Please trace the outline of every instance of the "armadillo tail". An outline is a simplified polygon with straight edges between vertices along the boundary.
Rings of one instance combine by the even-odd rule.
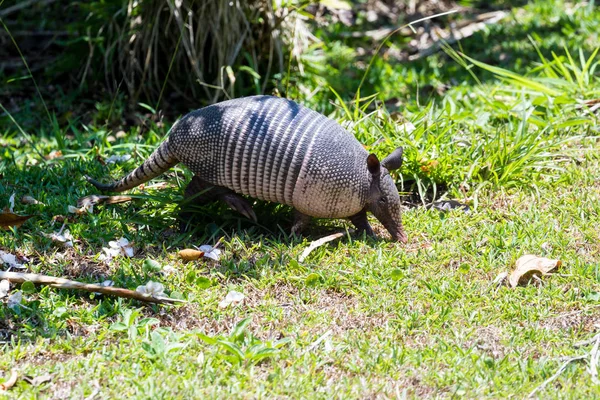
[[[165,172],[180,161],[173,155],[169,149],[168,143],[166,140],[156,149],[145,162],[126,176],[118,181],[108,184],[101,183],[87,176],[84,178],[102,192],[121,192],[135,187]]]

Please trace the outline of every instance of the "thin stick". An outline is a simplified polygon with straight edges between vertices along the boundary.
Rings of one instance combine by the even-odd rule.
[[[590,358],[589,367],[592,381],[596,386],[598,383],[598,374],[597,367],[598,361],[600,357],[599,349],[600,343],[600,337],[598,337],[594,345],[590,354]]]
[[[22,283],[28,281],[37,284],[63,289],[70,289],[101,293],[107,295],[133,299],[145,302],[164,304],[184,303],[187,301],[165,297],[159,297],[147,296],[135,291],[127,289],[103,286],[95,284],[89,284],[67,279],[38,274],[9,272],[0,271],[0,279],[5,279],[11,282],[18,283]]]
[[[344,236],[344,233],[339,232],[331,235],[326,236],[320,239],[314,241],[310,243],[309,247],[308,247],[303,251],[298,260],[299,262],[303,262],[313,250],[329,242]]]
[[[443,31],[439,40],[434,41],[420,50],[417,54],[411,55],[408,58],[409,61],[414,61],[431,55],[438,51],[443,45],[443,43],[450,45],[469,37],[478,32],[484,29],[487,25],[496,23],[508,15],[509,14],[503,11],[499,11],[494,13],[489,13],[490,17],[488,19],[481,21],[477,21],[461,28],[455,31],[451,29],[447,31]]]
[[[328,330],[316,340],[305,350],[303,354],[306,354],[311,352],[322,342],[326,339],[332,334],[332,330]]]
[[[557,379],[560,375],[566,368],[571,362],[578,361],[587,358],[588,354],[584,355],[578,356],[568,359],[564,364],[563,363],[556,373],[549,378],[540,385],[533,390],[528,396],[528,398],[532,398],[535,393],[545,388],[548,384]]]
[[[30,6],[31,5],[36,3],[40,1],[41,0],[26,0],[28,1],[23,1],[5,9],[5,10],[0,11],[0,17],[3,17]],[[47,5],[57,0],[45,0],[44,2],[43,0],[43,5]]]
[[[586,340],[575,343],[573,346],[577,348],[582,347],[595,343],[600,337],[600,333],[598,333],[591,338]]]

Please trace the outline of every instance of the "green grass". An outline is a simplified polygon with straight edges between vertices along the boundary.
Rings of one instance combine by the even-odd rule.
[[[547,48],[556,37],[550,35],[539,46],[543,59],[525,37],[518,43],[529,51],[523,61],[494,70],[474,51],[481,43],[464,41],[462,54],[448,51],[458,62],[437,74],[442,81],[449,71],[464,70],[464,82],[423,105],[411,102],[397,112],[380,106],[389,93],[351,103],[352,92],[329,93],[339,119],[370,149],[382,155],[399,145],[405,146],[405,163],[396,177],[407,204],[403,219],[410,242],[406,245],[348,235],[338,241],[318,248],[302,264],[296,260],[311,240],[350,227],[345,221],[318,221],[304,238],[288,237],[292,214],[286,207],[257,203],[258,226],[219,205],[202,207],[190,233],[179,233],[178,205],[190,173],[181,166],[159,179],[168,181],[168,188],[137,191],[132,203],[96,207],[92,214],[68,215],[68,207],[95,190],[83,180],[83,175],[119,177],[139,164],[165,136],[167,127],[134,128],[122,136],[98,126],[51,124],[31,134],[30,141],[12,124],[3,125],[0,143],[0,207],[7,205],[10,194],[33,196],[45,205],[15,204],[15,212],[36,215],[21,227],[0,233],[0,249],[29,258],[27,270],[90,282],[112,279],[116,286],[133,289],[151,280],[163,283],[168,294],[188,300],[188,304],[172,307],[143,305],[137,302],[43,287],[24,294],[24,307],[9,310],[4,301],[0,307],[0,372],[16,368],[21,376],[52,375],[52,380],[37,387],[20,380],[8,394],[16,398],[83,398],[97,392],[99,398],[420,398],[424,397],[523,398],[553,375],[568,357],[590,354],[593,345],[576,348],[573,343],[593,337],[600,314],[600,183],[600,160],[596,117],[579,106],[582,100],[596,98],[599,90],[594,49],[569,45],[555,49],[556,58]],[[560,271],[538,283],[514,289],[492,283],[498,274],[511,270],[516,260],[526,253],[561,259]],[[588,359],[573,363],[536,395],[542,398],[594,398],[600,396],[600,387],[592,383]],[[179,249],[219,241],[224,254],[218,263],[203,261],[184,263],[177,256]],[[102,248],[118,237],[129,238],[137,252],[133,258],[118,257],[110,265],[98,260]],[[442,196],[469,203],[471,210],[443,212],[420,206]],[[63,250],[43,235],[58,231],[62,225],[61,216],[77,241],[73,250]],[[245,294],[244,302],[224,309],[217,305],[231,289]],[[102,166],[96,157],[131,153],[127,163]],[[540,2],[526,7],[523,24],[543,24],[531,15],[540,11]],[[580,26],[599,27],[593,12],[570,20]],[[157,271],[147,260],[174,267],[174,272]],[[60,149],[63,157],[47,160],[39,157]],[[400,74],[402,67],[387,64],[389,71]],[[377,233],[384,238],[385,230],[375,223]],[[476,84],[471,72],[484,83]]]

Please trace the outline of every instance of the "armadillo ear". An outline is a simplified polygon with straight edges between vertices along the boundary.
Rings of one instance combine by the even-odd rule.
[[[369,171],[372,175],[376,175],[380,173],[380,162],[375,154],[370,154],[367,158],[367,166]]]
[[[403,160],[403,147],[398,147],[381,162],[382,166],[390,171],[398,169],[402,166]]]

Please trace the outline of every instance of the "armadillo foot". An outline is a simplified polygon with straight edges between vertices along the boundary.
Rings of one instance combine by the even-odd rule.
[[[238,212],[247,218],[257,223],[257,217],[250,204],[245,198],[235,193],[231,192],[220,196],[220,200],[224,201],[230,208]]]
[[[215,186],[203,180],[199,176],[194,176],[186,188],[184,194],[184,201],[193,201],[195,204],[202,205],[217,201],[223,201],[232,209],[238,212],[254,222],[257,222],[257,217],[250,204],[246,199],[227,188],[219,186]]]
[[[363,210],[349,218],[351,222],[356,226],[358,235],[364,233],[368,236],[374,237],[375,235],[368,221],[366,210]]]
[[[308,215],[304,214],[297,210],[294,210],[294,223],[291,229],[291,234],[294,235],[300,235],[301,232],[306,228],[307,228],[311,221],[311,217]]]

